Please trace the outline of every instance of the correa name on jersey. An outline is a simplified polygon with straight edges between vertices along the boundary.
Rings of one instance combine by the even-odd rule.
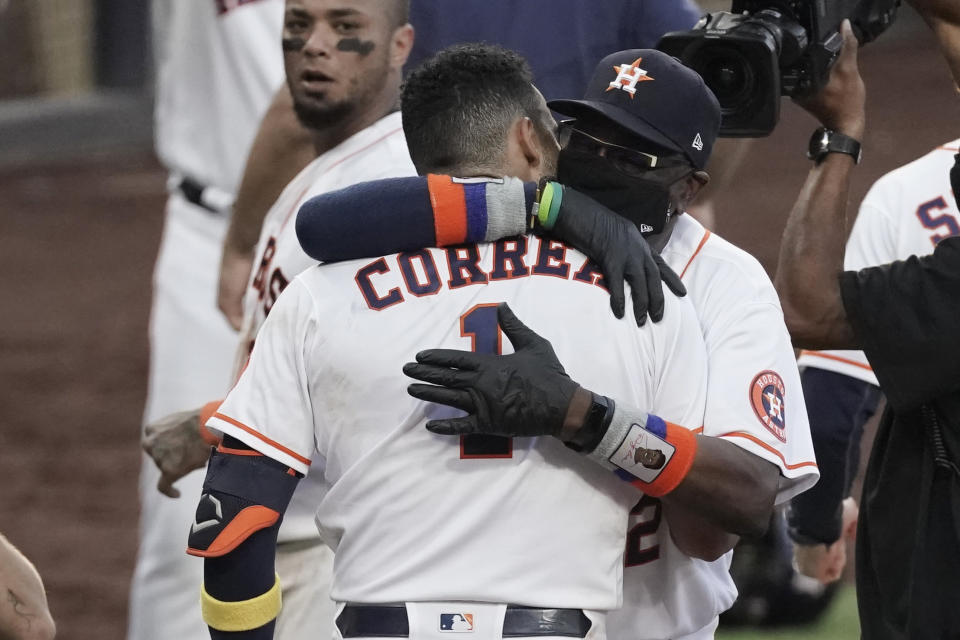
[[[476,244],[448,248],[444,250],[446,258],[445,272],[442,276],[433,253],[427,249],[379,258],[359,269],[354,278],[362,296],[371,309],[381,311],[406,301],[405,295],[420,297],[434,295],[442,288],[455,289],[467,286],[485,284],[491,281],[514,279],[532,276],[546,276],[576,281],[606,289],[600,269],[593,260],[580,258],[574,263],[566,261],[567,247],[558,241],[540,238],[519,237],[497,241],[494,245],[492,268],[487,272],[480,266],[481,256]],[[397,271],[401,273],[404,286],[384,286],[383,277]],[[528,265],[528,242],[539,242],[535,260]]]

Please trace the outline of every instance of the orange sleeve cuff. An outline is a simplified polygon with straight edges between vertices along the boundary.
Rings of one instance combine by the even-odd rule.
[[[436,246],[440,247],[464,243],[467,238],[467,209],[466,198],[463,185],[455,183],[447,176],[428,174],[427,181],[431,204],[434,214],[434,221]]]
[[[210,401],[202,407],[200,412],[198,428],[200,434],[204,441],[212,446],[217,446],[221,443],[221,438],[217,436],[206,427],[206,424],[217,411],[222,404],[223,400]]]
[[[647,483],[639,479],[633,480],[631,484],[641,490],[646,494],[655,497],[661,497],[676,489],[689,472],[693,464],[697,448],[696,435],[691,431],[681,426],[666,422],[666,441],[675,447],[675,451],[666,466],[653,482]]]

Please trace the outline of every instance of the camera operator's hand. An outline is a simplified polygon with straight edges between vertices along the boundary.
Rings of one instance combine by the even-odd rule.
[[[665,304],[661,280],[678,296],[685,296],[686,290],[680,279],[657,253],[652,251],[635,224],[572,188],[563,187],[563,198],[555,226],[549,232],[540,231],[558,239],[590,256],[599,266],[610,294],[611,309],[617,318],[623,318],[625,305],[624,281],[630,285],[634,316],[638,325],[645,324],[647,313],[655,323],[662,319]]]
[[[844,20],[841,26],[843,44],[837,60],[831,70],[828,82],[820,92],[810,97],[798,99],[797,103],[819,120],[824,127],[862,141],[865,127],[865,86],[859,71],[857,59],[859,44],[848,20]]]

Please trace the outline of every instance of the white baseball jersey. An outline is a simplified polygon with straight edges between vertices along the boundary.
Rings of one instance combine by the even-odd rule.
[[[938,242],[944,238],[960,234],[960,213],[950,184],[949,175],[960,140],[956,140],[937,148],[923,156],[883,176],[873,185],[863,201],[846,246],[844,269],[851,271],[884,264],[916,255],[920,256],[930,254]],[[837,372],[878,386],[878,382],[863,352],[850,350],[806,351],[801,352],[799,364]]]
[[[280,293],[295,276],[317,262],[303,252],[295,232],[296,213],[305,201],[318,194],[339,189],[360,182],[385,178],[415,175],[415,169],[409,157],[399,112],[394,112],[354,135],[314,160],[298,174],[284,190],[264,219],[249,286],[244,298],[244,319],[235,372],[245,363],[256,336]],[[315,510],[326,489],[322,473],[316,473],[303,480],[295,493],[282,524],[278,538],[280,542],[317,538],[319,534],[314,521]]]
[[[619,607],[627,515],[639,496],[635,488],[551,438],[501,439],[478,451],[470,440],[433,435],[423,427],[427,418],[451,415],[451,409],[418,401],[407,395],[403,364],[427,347],[470,349],[490,353],[509,348],[496,323],[496,303],[505,300],[530,327],[550,340],[571,377],[587,387],[686,424],[699,424],[704,405],[706,353],[690,301],[668,297],[664,322],[637,328],[631,317],[617,321],[610,312],[607,292],[595,284],[600,275],[584,268],[585,256],[556,242],[529,237],[447,250],[435,249],[315,267],[298,276],[280,297],[259,334],[248,367],[210,425],[305,473],[318,454],[331,487],[317,511],[317,522],[336,554],[332,597],[337,601],[384,602],[460,600],[603,610]]]
[[[168,169],[230,194],[234,193],[239,183],[250,146],[267,106],[284,79],[281,41],[284,0],[153,0],[154,47],[157,70],[157,91],[155,113],[155,138],[158,155]]]
[[[689,215],[681,215],[661,256],[682,278],[699,319],[708,354],[708,387],[702,434],[723,438],[778,466],[781,472],[777,504],[812,486],[818,478],[806,412],[792,346],[775,289],[760,264],[753,257],[710,232]],[[678,638],[710,626],[719,614],[732,605],[738,592],[728,572],[732,551],[713,563],[691,558],[679,551],[673,543],[658,499],[644,498],[633,511],[628,535],[624,581],[624,608],[610,615],[607,628],[611,638],[628,640]],[[661,416],[668,420],[679,420],[673,416]]]

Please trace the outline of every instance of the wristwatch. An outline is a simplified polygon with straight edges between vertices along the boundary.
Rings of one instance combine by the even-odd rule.
[[[848,154],[854,158],[856,164],[860,163],[862,155],[861,143],[853,138],[837,132],[821,127],[816,130],[811,137],[808,146],[807,157],[818,164],[830,153],[843,153]]]

